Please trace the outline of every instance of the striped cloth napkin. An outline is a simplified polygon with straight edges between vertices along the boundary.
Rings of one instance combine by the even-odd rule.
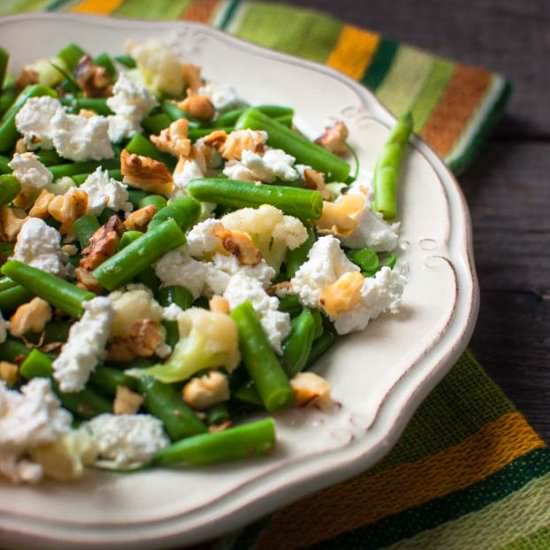
[[[527,422],[489,378],[470,353],[465,353],[447,376],[422,405],[396,447],[376,467],[358,477],[301,500],[215,546],[234,549],[281,550],[310,547],[327,550],[394,548],[462,550],[477,549],[550,549],[550,452]],[[412,109],[418,133],[442,156],[456,173],[467,166],[506,102],[511,87],[505,79],[482,69],[453,62],[384,38],[375,33],[344,24],[326,15],[273,3],[206,0],[5,0],[0,3],[0,15],[35,10],[63,11],[146,19],[187,19],[212,24],[246,40],[329,65],[368,86],[396,114]]]

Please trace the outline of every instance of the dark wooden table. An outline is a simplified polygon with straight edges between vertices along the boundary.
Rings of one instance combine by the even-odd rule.
[[[471,346],[482,364],[545,439],[550,444],[550,64],[550,2],[545,0],[437,0],[286,0],[293,4],[325,10],[346,21],[381,33],[385,35],[467,63],[481,65],[504,74],[514,82],[514,92],[506,114],[473,165],[460,179],[470,207],[473,219],[476,260],[481,289],[481,311]]]

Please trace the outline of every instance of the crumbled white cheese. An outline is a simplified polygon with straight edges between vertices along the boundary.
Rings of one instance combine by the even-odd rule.
[[[406,281],[405,277],[400,269],[391,269],[386,266],[376,273],[375,277],[366,277],[361,290],[361,300],[356,306],[333,319],[335,328],[338,334],[346,334],[355,331],[360,331],[365,329],[370,320],[374,319],[386,311],[397,313]]]
[[[301,265],[291,282],[293,292],[297,294],[302,303],[310,307],[318,307],[321,292],[324,287],[335,282],[343,273],[361,270],[347,258],[340,246],[340,241],[331,235],[327,235],[320,238],[316,241],[309,252],[307,261]]]
[[[187,245],[189,254],[196,258],[204,258],[209,256],[216,252],[216,250],[220,249],[220,239],[214,235],[213,230],[220,225],[220,220],[212,218],[209,218],[193,226],[187,235]]]
[[[290,318],[289,314],[278,310],[279,302],[278,298],[273,296],[269,296],[265,291],[260,281],[240,271],[233,275],[230,279],[223,295],[228,301],[231,309],[236,307],[245,301],[249,300],[260,318],[261,323],[272,347],[280,355],[282,342],[290,332]]]
[[[226,110],[237,106],[241,103],[234,88],[227,84],[219,83],[213,81],[209,81],[204,85],[198,88],[197,94],[200,95],[207,96],[217,110]]]
[[[275,270],[263,259],[257,264],[252,266],[248,265],[241,265],[236,257],[232,255],[216,254],[212,259],[212,265],[215,270],[226,274],[230,276],[241,273],[253,278],[259,281],[263,287],[268,286],[275,275]],[[215,293],[220,293],[222,292],[217,292],[213,289]]]
[[[98,465],[104,464],[116,468],[131,468],[140,466],[148,462],[155,453],[168,445],[169,441],[164,432],[161,421],[151,415],[143,414],[124,415],[102,414],[82,425],[82,429],[87,431],[97,443],[98,451]]]
[[[163,319],[169,321],[177,321],[180,314],[184,312],[184,311],[181,307],[174,303],[173,303],[163,309]]]
[[[356,217],[358,225],[350,235],[345,237],[341,237],[341,241],[346,247],[353,248],[358,248],[369,247],[376,251],[389,251],[393,250],[397,247],[399,235],[398,234],[400,224],[398,222],[391,224],[386,223],[381,214],[375,212],[366,204],[362,210]]]
[[[114,315],[113,307],[109,298],[97,297],[84,304],[85,312],[81,319],[72,326],[69,332],[69,336],[59,355],[53,362],[54,376],[62,392],[77,392],[82,390],[103,354],[109,335]]]
[[[61,157],[75,161],[98,160],[114,157],[114,155],[108,133],[109,127],[108,118],[101,116],[87,117],[67,114],[63,111],[58,111],[51,120],[51,135],[54,146]]]
[[[125,138],[129,138],[141,131],[141,122],[157,104],[155,97],[148,91],[146,87],[138,84],[130,80],[124,72],[121,72],[113,88],[113,96],[107,99],[107,105],[113,111],[114,115],[109,117],[109,136],[112,142],[118,142]]]
[[[86,192],[88,196],[88,213],[95,215],[99,215],[105,208],[109,208],[115,211],[123,210],[127,212],[132,210],[132,205],[128,200],[128,193],[126,185],[110,177],[108,171],[98,167],[93,173],[89,175],[79,189]]]
[[[186,187],[193,179],[205,177],[197,160],[189,159],[183,164],[183,168],[179,169],[177,167],[173,174],[173,178],[174,188],[172,193],[172,197],[179,197],[187,194]]]
[[[5,342],[7,337],[7,331],[9,327],[9,326],[8,322],[6,322],[2,315],[1,310],[0,313],[0,344]]]
[[[57,99],[48,96],[37,97],[29,98],[18,112],[15,119],[16,128],[23,136],[25,146],[28,150],[40,148],[49,149],[53,147],[52,140],[51,121],[58,112],[65,113],[61,104]]]
[[[268,149],[262,156],[246,149],[242,153],[240,162],[228,162],[223,172],[226,176],[232,179],[241,179],[244,181],[259,181],[270,183],[278,179],[284,181],[293,181],[298,179],[299,175],[297,171],[294,167],[295,158],[280,149]]]
[[[48,225],[40,218],[29,217],[23,225],[18,235],[14,250],[13,260],[14,259],[36,268],[53,274],[62,276],[66,275],[68,271],[67,258],[63,252],[61,246],[61,235],[56,229]]]
[[[71,188],[75,187],[74,181],[70,176],[65,176],[58,179],[48,184],[45,188],[50,192],[57,195],[63,195],[68,192]]]
[[[21,185],[23,190],[33,191],[37,191],[45,187],[52,182],[53,177],[50,171],[42,164],[37,156],[32,151],[20,154],[15,154],[8,165],[13,170],[13,174],[17,179]]]
[[[69,431],[72,419],[71,414],[61,408],[59,401],[51,389],[50,381],[43,378],[36,378],[21,388],[21,392],[9,389],[0,381],[0,473],[7,477],[14,482],[35,482],[41,479],[43,472],[41,466],[30,461],[27,457],[29,453],[34,447],[55,442],[61,435]]]

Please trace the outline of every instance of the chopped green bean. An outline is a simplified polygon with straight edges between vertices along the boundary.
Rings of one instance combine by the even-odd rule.
[[[5,49],[0,47],[0,89],[3,88],[9,60],[9,53]]]
[[[381,261],[381,266],[386,266],[392,269],[395,267],[397,261],[397,257],[393,254],[387,254]]]
[[[374,209],[382,214],[385,219],[394,219],[397,214],[397,186],[401,162],[411,134],[413,130],[413,121],[412,114],[409,112],[399,118],[391,132],[384,146],[380,156],[376,164],[374,172]]]
[[[93,58],[93,62],[97,65],[103,67],[111,78],[114,78],[116,74],[116,70],[113,61],[110,56],[106,53],[102,53]]]
[[[82,289],[59,277],[36,268],[30,266],[16,260],[10,260],[4,264],[0,270],[3,274],[9,277],[21,285],[30,292],[42,298],[54,306],[74,317],[80,317],[84,311],[83,303],[96,296],[89,291]]]
[[[265,406],[268,411],[274,411],[285,407],[291,404],[293,400],[293,391],[289,383],[288,379],[271,346],[255,311],[249,301],[245,301],[231,311],[231,315],[237,326],[239,334],[239,343],[244,363],[247,370],[255,384]]]
[[[0,176],[0,207],[8,204],[19,194],[21,187],[19,182],[15,176],[5,174]]]
[[[380,263],[379,261],[378,254],[373,250],[369,248],[363,248],[361,249],[347,250],[346,254],[349,259],[360,268],[362,273],[366,276],[373,276],[379,268]]]
[[[152,229],[169,219],[173,219],[182,231],[186,231],[194,225],[198,220],[201,210],[201,206],[197,201],[190,197],[180,197],[169,201],[165,207],[158,210],[151,220],[148,227]]]
[[[119,159],[108,159],[101,161],[87,161],[70,163],[48,166],[48,169],[51,173],[54,179],[58,179],[62,177],[69,176],[79,175],[84,173],[89,174],[93,172],[96,168],[100,166],[104,169],[115,169],[119,168]]]
[[[203,465],[239,459],[251,458],[264,455],[272,449],[275,443],[275,423],[270,417],[262,420],[242,425],[219,432],[199,435],[185,439],[161,450],[154,457],[153,464],[162,466],[177,465]]]
[[[169,127],[172,121],[165,113],[162,113],[154,115],[150,115],[143,119],[141,124],[147,131],[153,134],[160,134],[161,131],[166,128]]]
[[[135,209],[136,209],[140,208],[139,204],[142,199],[148,196],[146,192],[136,189],[128,189],[128,194],[129,200],[132,204],[134,208]]]
[[[124,386],[135,391],[138,386],[138,382],[136,378],[125,374],[124,372],[118,369],[102,365],[98,365],[95,369],[91,375],[90,374],[89,382],[96,390],[109,396],[113,396],[116,394],[118,386]]]
[[[188,134],[189,139],[194,142],[195,141],[210,134],[214,130],[210,127],[206,128],[194,127],[189,127]],[[232,126],[227,127],[220,127],[214,128],[217,130],[222,130],[228,133],[232,132],[235,128]]]
[[[183,310],[190,308],[193,304],[193,296],[189,290],[180,286],[168,286],[159,288],[158,293],[158,300],[162,306],[167,307],[172,304],[175,304]],[[179,331],[177,321],[164,321],[163,324],[166,330],[166,341],[169,346],[174,347],[179,339]]]
[[[314,228],[311,224],[307,224],[306,227],[308,235],[307,240],[298,247],[292,250],[288,250],[285,259],[285,266],[286,276],[288,280],[292,279],[300,267],[307,259],[309,252],[313,245],[316,239],[316,236]]]
[[[235,390],[232,394],[232,398],[247,404],[259,407],[264,408],[264,405],[261,398],[258,393],[254,384],[251,380],[250,382],[241,386]]]
[[[317,330],[317,323],[310,309],[304,308],[301,314],[292,320],[290,333],[285,342],[283,348],[282,364],[287,374],[291,378],[305,368]]]
[[[187,114],[182,110],[174,103],[170,101],[164,101],[161,105],[161,111],[169,117],[171,121],[175,121],[184,118],[188,118]]]
[[[19,306],[29,301],[34,297],[33,293],[19,284],[0,292],[0,310],[5,313],[15,310]]]
[[[105,98],[90,98],[82,97],[66,96],[61,99],[61,103],[77,113],[82,109],[90,110],[95,112],[100,115],[107,116],[114,114],[108,106]]]
[[[53,370],[52,361],[49,356],[37,349],[32,349],[20,366],[20,373],[24,378],[29,379],[40,377],[45,377],[50,378],[53,374]]]
[[[163,153],[158,150],[146,137],[141,134],[135,134],[125,148],[129,153],[149,157],[164,163],[173,168],[175,165],[175,159],[169,155]]]
[[[0,279],[0,292],[9,288],[12,288],[18,285],[16,282],[7,277],[3,277],[1,278]]]
[[[105,289],[111,290],[129,281],[152,264],[168,251],[185,244],[185,236],[174,220],[169,219],[159,225],[149,228],[145,234],[105,261],[93,272],[94,276]]]
[[[226,404],[220,403],[209,408],[206,412],[206,421],[209,426],[221,424],[230,420],[230,416],[229,411]]]
[[[325,173],[328,181],[344,181],[348,178],[350,171],[350,166],[348,162],[307,139],[284,125],[256,109],[252,108],[244,112],[237,123],[236,128],[248,128],[256,130],[264,130],[268,132],[268,145],[282,149],[296,158],[297,162],[311,166],[315,169]]]
[[[145,195],[139,202],[138,207],[143,208],[147,206],[153,204],[156,208],[158,212],[168,204],[166,198],[160,195]]]
[[[130,230],[125,232],[124,232],[119,241],[118,250],[121,250],[139,238],[144,234],[139,231]]]
[[[15,363],[19,363],[21,359],[26,357],[30,352],[29,348],[28,348],[19,340],[8,338],[0,345],[0,360]]]
[[[335,333],[331,330],[325,330],[321,336],[314,341],[311,350],[307,363],[306,368],[308,368],[314,364],[336,341],[336,337]]]
[[[128,68],[134,68],[136,67],[136,63],[134,59],[134,58],[129,55],[119,55],[114,57],[115,61],[127,67]]]
[[[56,151],[52,149],[48,150],[49,149],[44,149],[38,151],[35,153],[38,157],[41,163],[47,166],[58,164],[63,162],[62,158],[59,155]]]
[[[12,171],[10,167],[9,166],[10,159],[6,157],[2,156],[0,156],[0,174],[10,174]]]
[[[10,86],[0,90],[0,116],[7,112],[14,103],[16,99],[18,94],[17,89],[14,85],[10,85]]]
[[[87,53],[74,43],[69,43],[62,49],[57,53],[56,57],[60,58],[65,64],[68,70],[70,71],[74,70],[83,56]]]
[[[88,246],[90,239],[96,231],[100,228],[100,224],[95,216],[91,214],[86,215],[82,216],[75,221],[73,225],[74,231],[77,238],[82,249]]]
[[[295,294],[288,294],[280,298],[279,303],[279,310],[288,313],[291,317],[295,317],[300,314],[302,310],[302,306],[298,298]]]
[[[190,182],[187,187],[188,192],[199,201],[212,202],[236,208],[240,208],[248,206],[256,207],[265,204],[270,204],[280,209],[287,214],[304,219],[316,219],[320,217],[323,205],[321,194],[317,191],[291,187],[263,185],[259,186],[252,183],[220,178],[198,178]]]

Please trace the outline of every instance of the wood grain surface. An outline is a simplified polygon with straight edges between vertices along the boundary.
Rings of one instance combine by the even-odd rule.
[[[481,286],[481,311],[471,346],[485,368],[545,439],[550,444],[550,98],[550,2],[546,0],[379,0],[288,0],[290,4],[324,10],[350,23],[379,32],[391,38],[425,48],[435,53],[468,63],[480,65],[504,74],[514,82],[514,92],[505,115],[473,165],[460,179],[472,213],[477,267]]]

